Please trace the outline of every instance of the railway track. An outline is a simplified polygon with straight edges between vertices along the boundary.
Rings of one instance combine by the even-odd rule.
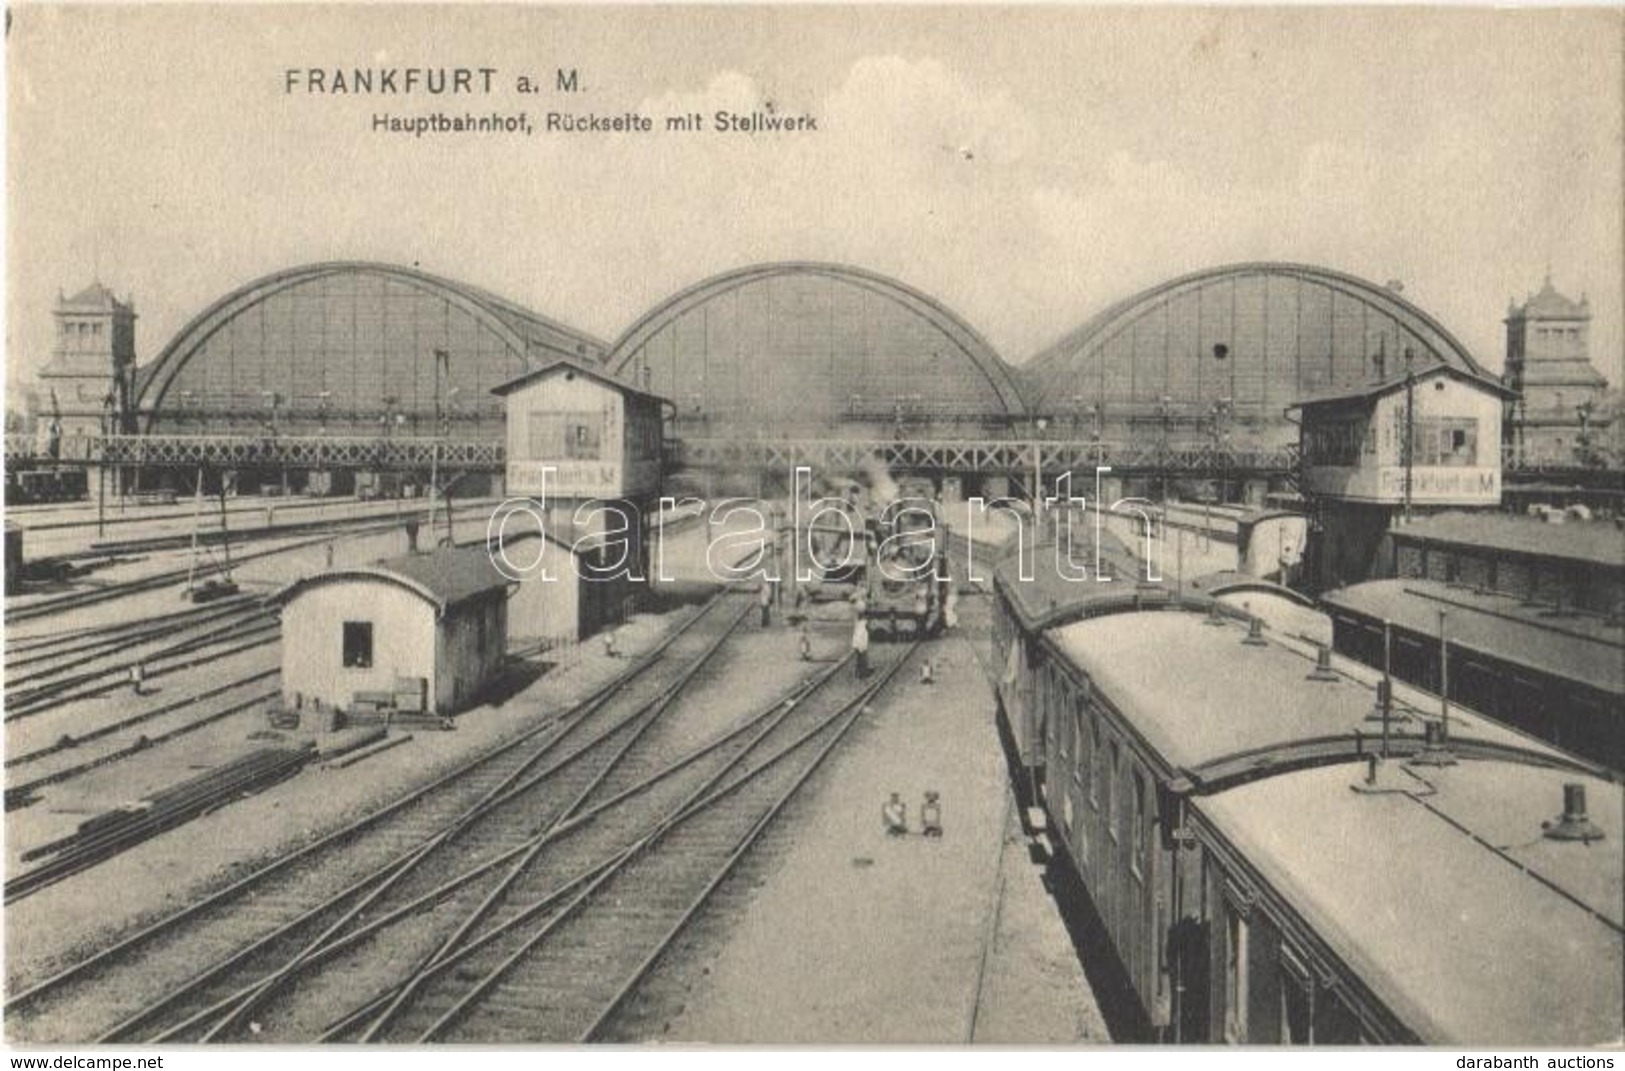
[[[277,643],[281,630],[274,610],[252,603],[238,606],[222,625],[211,619],[201,631],[191,622],[141,634],[77,661],[9,680],[4,722],[9,723],[29,718],[72,702],[104,695],[126,686],[131,668],[140,664],[146,681],[178,672],[246,650]]]
[[[560,848],[525,858],[515,866],[502,898],[477,916],[481,931],[469,925],[394,985],[321,1031],[318,1039],[376,1042],[579,1042],[600,1037],[646,975],[788,800],[827,756],[872,699],[907,659],[904,652],[868,683],[851,680],[844,659],[670,768],[671,784],[640,808],[618,807]]]
[[[31,801],[35,792],[204,728],[233,715],[262,707],[280,694],[277,688],[264,685],[281,672],[274,666],[105,724],[75,735],[66,734],[34,750],[6,757],[5,769],[24,769],[24,779],[9,781],[4,791],[8,811]],[[139,727],[142,731],[132,738],[127,735]]]
[[[501,860],[503,836],[479,832],[494,815],[524,813],[533,826],[537,809],[568,809],[597,779],[592,770],[652,719],[663,694],[681,689],[749,609],[749,602],[724,595],[715,599],[624,674],[554,720],[476,758],[368,816],[289,853],[181,911],[156,922],[51,977],[16,992],[5,1006],[16,1036],[64,1039],[142,1037],[168,1034],[189,1017],[177,1011],[182,1002],[205,1006],[242,987],[245,976],[264,983],[262,963],[295,962],[349,926],[358,914],[388,896],[410,900],[418,888],[444,885],[443,872],[463,865],[494,871],[497,865],[482,852]],[[168,993],[166,1007],[143,1005],[141,994]]]
[[[168,587],[186,580],[190,572],[190,565],[124,581],[27,603],[7,609],[8,623],[34,620]],[[270,547],[233,554],[234,566],[323,544],[337,538],[348,538],[390,531],[402,527],[403,518],[390,516],[385,518],[365,517],[349,521],[337,520],[321,526],[317,534],[298,538]],[[476,505],[456,507],[476,511],[485,507]],[[176,542],[175,546],[190,545],[188,536],[184,544]],[[270,538],[280,538],[281,530],[276,530],[277,534]],[[104,557],[104,552],[93,556]]]
[[[237,594],[208,604],[146,617],[136,624],[122,621],[37,635],[24,639],[7,638],[5,649],[7,671],[14,681],[18,668],[56,660],[66,660],[78,656],[88,657],[124,642],[176,628],[229,616],[244,605],[258,602],[253,596]]]

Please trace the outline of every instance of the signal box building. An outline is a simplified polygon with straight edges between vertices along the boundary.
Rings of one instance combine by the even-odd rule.
[[[1493,379],[1447,364],[1438,364],[1362,387],[1298,402],[1293,408],[1300,410],[1301,487],[1311,509],[1313,523],[1308,581],[1319,590],[1368,579],[1377,563],[1378,547],[1393,521],[1445,508],[1498,508],[1501,492],[1501,421],[1508,390]]]
[[[574,568],[589,587],[574,594],[585,615],[580,618],[583,635],[622,618],[649,575],[649,532],[658,510],[663,462],[663,421],[669,402],[611,376],[603,367],[562,357],[494,390],[506,405],[506,494],[531,499],[550,541],[568,545],[572,551],[564,568]],[[562,581],[557,563],[550,571]]]
[[[451,548],[385,560],[370,566],[340,569],[303,578],[279,592],[283,641],[282,697],[288,709],[389,710],[410,713],[449,715],[475,702],[499,674],[505,658],[509,580],[497,570],[483,546],[471,548]]]
[[[505,567],[520,580],[508,603],[508,631],[510,647],[525,652],[543,651],[569,645],[620,619],[623,586],[591,579],[591,562],[572,546],[518,522],[505,526],[499,550],[505,555]]]

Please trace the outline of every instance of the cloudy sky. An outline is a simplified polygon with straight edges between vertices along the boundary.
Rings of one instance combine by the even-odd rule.
[[[716,272],[767,259],[847,261],[902,279],[946,302],[1018,362],[1110,303],[1175,274],[1243,259],[1299,260],[1405,285],[1405,294],[1441,319],[1488,366],[1501,367],[1506,302],[1539,287],[1548,266],[1559,289],[1592,300],[1595,363],[1618,383],[1622,345],[1622,14],[1616,10],[1148,10],[1068,7],[392,8],[101,6],[66,10],[23,4],[8,34],[7,382],[21,382],[48,357],[53,299],[96,278],[137,301],[139,356],[149,360],[191,316],[237,285],[291,264],[347,258],[402,262],[482,286],[610,340],[665,295]],[[436,112],[640,112],[656,119],[656,134],[414,138],[369,132],[372,115]],[[284,93],[286,67],[497,67],[497,91],[485,98],[334,97]],[[658,131],[670,113],[762,110],[770,101],[778,113],[816,116],[818,133],[779,137]],[[557,67],[577,69],[584,92],[519,96],[512,82],[529,71],[550,83]]]

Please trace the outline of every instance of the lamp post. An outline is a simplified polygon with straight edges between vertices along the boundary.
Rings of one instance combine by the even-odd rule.
[[[1041,440],[1045,434],[1048,426],[1048,419],[1041,416],[1036,419],[1035,424],[1037,435],[1032,445],[1034,474],[1033,493],[1035,510],[1042,508],[1043,497],[1042,448]]]
[[[688,392],[687,399],[688,403],[687,412],[689,419],[693,421],[695,426],[703,429],[703,399],[700,392]]]
[[[442,408],[443,377],[449,377],[450,351],[443,348],[435,348],[433,352],[434,380],[434,411],[436,427],[444,437],[446,424]]]
[[[1168,495],[1168,474],[1170,442],[1170,430],[1173,413],[1173,398],[1167,394],[1160,398],[1158,409],[1161,426],[1161,436],[1158,449],[1158,463],[1161,481],[1161,498],[1165,518]]]
[[[1439,638],[1441,723],[1440,732],[1441,742],[1448,743],[1449,737],[1450,713],[1448,665],[1449,642],[1446,631],[1447,610],[1440,608],[1437,612],[1438,620]]]
[[[265,430],[266,434],[266,450],[273,454],[280,453],[277,447],[279,409],[282,398],[279,392],[266,390],[261,393],[266,406]],[[288,488],[288,475],[285,457],[280,465],[280,481],[282,494],[286,495]]]
[[[383,433],[386,440],[392,436],[392,426],[396,421],[396,407],[398,403],[398,397],[392,394],[383,397],[384,409],[383,414],[380,418],[380,423],[383,428]]]
[[[98,539],[105,534],[105,500],[107,492],[106,467],[107,446],[106,439],[111,420],[112,410],[112,398],[110,393],[103,401],[102,430],[102,456],[98,465]],[[115,478],[115,488],[118,483]]]
[[[1220,476],[1217,497],[1218,501],[1223,502],[1227,500],[1228,455],[1226,423],[1233,409],[1232,398],[1224,397],[1213,402],[1210,408],[1210,430],[1213,452],[1219,456],[1220,468]]]
[[[1405,382],[1405,416],[1404,435],[1402,443],[1403,480],[1402,518],[1407,525],[1410,521],[1412,516],[1412,504],[1415,430],[1414,413],[1415,373],[1411,370],[1409,357],[1411,351],[1406,348],[1407,368]]]
[[[446,394],[445,401],[440,418],[440,434],[442,438],[449,440],[451,436],[451,428],[457,409],[457,399],[461,389],[453,386]]]

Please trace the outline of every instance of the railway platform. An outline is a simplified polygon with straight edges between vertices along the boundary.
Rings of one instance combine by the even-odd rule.
[[[969,600],[965,628],[926,646],[880,698],[858,732],[785,814],[746,874],[749,891],[724,903],[730,914],[698,951],[653,980],[664,1005],[683,1009],[636,1041],[774,1044],[1066,1044],[1109,1040],[1075,952],[1012,810],[1008,778],[994,720],[993,697],[973,644],[984,641],[986,610],[982,600]],[[894,791],[907,806],[907,835],[891,836],[883,828],[881,808]],[[937,793],[942,807],[942,836],[921,834],[921,805],[928,791]],[[936,682],[920,684],[920,660],[930,657]]]

